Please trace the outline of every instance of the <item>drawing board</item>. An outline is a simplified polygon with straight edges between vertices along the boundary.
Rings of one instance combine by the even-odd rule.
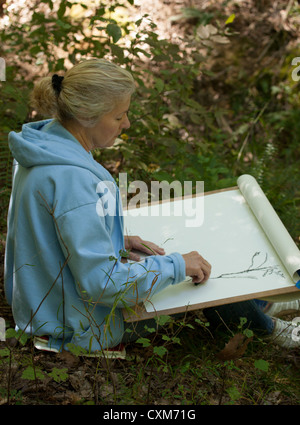
[[[167,255],[173,252],[184,254],[196,250],[212,265],[211,276],[206,283],[195,286],[190,278],[175,285],[171,285],[150,297],[141,309],[136,309],[140,312],[130,317],[124,313],[128,320],[138,320],[160,314],[168,314],[255,298],[268,299],[275,297],[300,298],[300,290],[295,286],[300,279],[298,272],[300,268],[300,254],[299,250],[256,181],[252,176],[244,175],[239,178],[237,187],[200,196],[180,199],[169,202],[167,214],[163,213],[162,204],[150,205],[137,209],[131,215],[128,210],[124,218],[126,235],[138,235],[145,240],[154,242],[165,249]],[[202,220],[198,220],[197,226],[186,225],[192,223],[191,210],[195,215],[196,208],[201,211]]]

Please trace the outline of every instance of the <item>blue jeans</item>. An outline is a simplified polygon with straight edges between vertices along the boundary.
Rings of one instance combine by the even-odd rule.
[[[240,325],[240,318],[243,317],[247,319],[247,322],[244,326],[260,333],[270,334],[273,332],[274,326],[273,320],[263,312],[263,308],[268,303],[260,300],[251,300],[214,307],[208,308],[203,311],[210,324],[214,329],[225,323],[229,327],[232,325]]]
[[[247,319],[247,322],[244,326],[244,328],[249,327],[251,330],[256,331],[262,334],[271,334],[274,328],[274,324],[271,318],[264,313],[263,309],[266,304],[266,302],[259,300],[249,300],[225,305],[207,308],[203,310],[203,312],[209,322],[211,328],[215,329],[226,324],[229,328],[233,325],[237,326],[240,325],[240,318],[243,317]],[[157,326],[155,319],[150,319],[132,323],[125,323],[125,331],[127,329],[132,332],[125,332],[124,334],[122,342],[127,343],[132,342],[141,337],[148,335],[150,333],[145,329],[145,325],[149,328],[156,328]],[[174,318],[182,318],[185,314],[174,315]]]

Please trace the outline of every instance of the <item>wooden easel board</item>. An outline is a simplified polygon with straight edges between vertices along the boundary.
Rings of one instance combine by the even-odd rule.
[[[186,253],[196,250],[213,266],[210,278],[206,283],[195,286],[189,278],[182,282],[168,287],[148,298],[146,302],[136,307],[131,315],[124,309],[124,318],[128,321],[141,320],[163,314],[171,314],[256,298],[267,299],[274,297],[300,298],[300,291],[295,285],[300,279],[300,254],[299,250],[254,178],[245,174],[239,178],[237,187],[201,195],[203,204],[198,206],[204,211],[203,223],[196,227],[186,227],[187,219],[190,219],[188,203],[196,202],[196,198],[181,199],[170,202],[170,215],[158,214],[158,205],[151,205],[136,209],[132,215],[129,210],[125,216],[125,235],[138,235],[145,240],[152,241],[163,247],[167,255],[173,252]],[[183,214],[175,215],[177,202],[181,203]]]

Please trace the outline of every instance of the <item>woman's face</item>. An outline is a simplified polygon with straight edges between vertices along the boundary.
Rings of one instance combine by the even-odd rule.
[[[130,96],[117,103],[119,104],[110,112],[102,116],[101,118],[95,126],[91,128],[85,128],[87,137],[91,148],[92,149],[109,147],[114,144],[115,140],[121,133],[123,129],[127,129],[131,126],[127,114],[129,109],[130,103]]]

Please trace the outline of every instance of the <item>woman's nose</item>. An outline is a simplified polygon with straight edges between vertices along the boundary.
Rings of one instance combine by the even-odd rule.
[[[128,129],[130,127],[130,123],[129,119],[127,115],[125,115],[124,121],[122,123],[122,128],[124,129]]]

